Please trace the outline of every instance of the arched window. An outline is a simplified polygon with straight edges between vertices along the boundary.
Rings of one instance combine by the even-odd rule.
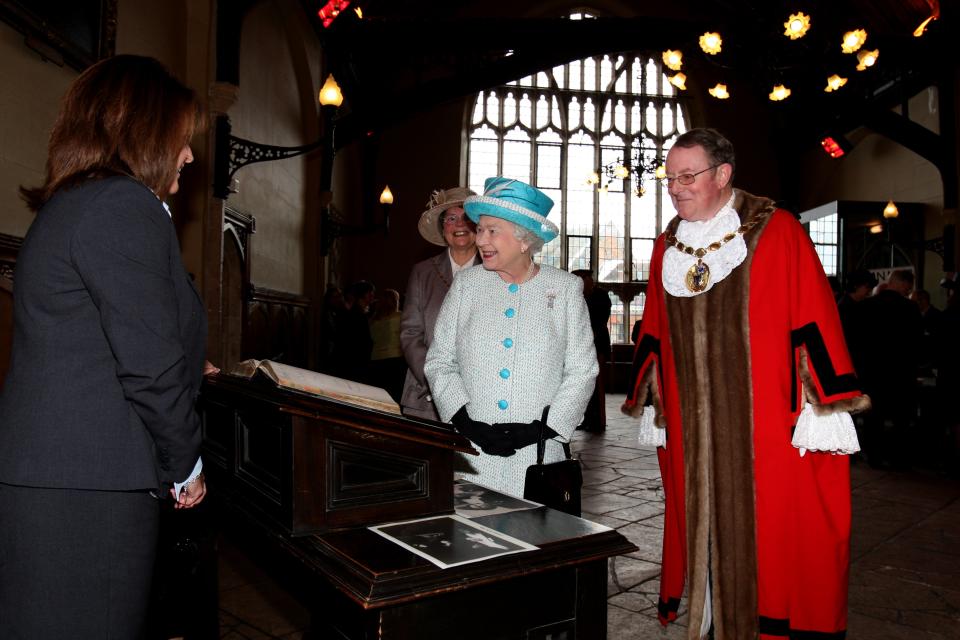
[[[479,93],[469,126],[468,185],[481,193],[485,178],[500,175],[532,183],[553,198],[556,204],[550,217],[561,227],[560,238],[546,245],[539,259],[544,263],[569,270],[591,268],[601,286],[611,292],[612,308],[610,327],[613,343],[629,342],[631,324],[641,316],[653,242],[673,213],[669,205],[665,220],[663,208],[670,198],[652,173],[678,135],[687,129],[685,113],[679,96],[665,75],[659,58],[645,53],[597,56],[571,62]]]

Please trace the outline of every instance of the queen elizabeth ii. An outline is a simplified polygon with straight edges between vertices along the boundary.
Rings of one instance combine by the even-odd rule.
[[[548,439],[544,459],[547,463],[564,458],[563,447],[583,417],[599,369],[580,278],[558,269],[534,262],[533,256],[559,233],[557,226],[547,218],[554,202],[538,189],[519,181],[498,177],[486,179],[484,194],[467,198],[464,204],[466,215],[477,224],[477,244],[483,264],[458,273],[440,310],[424,369],[441,420],[451,423],[483,451],[478,459],[470,461],[476,472],[465,476],[472,481],[514,496],[522,496],[526,468],[536,462],[536,446],[542,423]]]

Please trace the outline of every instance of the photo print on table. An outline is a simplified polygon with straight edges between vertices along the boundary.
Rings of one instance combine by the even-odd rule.
[[[499,556],[535,550],[536,546],[483,526],[457,515],[444,515],[396,523],[391,523],[368,527],[372,531],[422,557],[441,568],[446,568],[485,560]]]

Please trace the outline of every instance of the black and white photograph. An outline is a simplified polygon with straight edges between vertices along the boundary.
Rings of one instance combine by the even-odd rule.
[[[504,555],[536,550],[535,546],[475,523],[458,515],[446,515],[370,527],[371,530],[431,562],[441,568],[446,568],[480,561]]]
[[[541,506],[540,504],[494,491],[480,484],[459,479],[454,485],[454,506],[457,514],[466,518],[473,519],[489,515],[494,515],[537,508]]]

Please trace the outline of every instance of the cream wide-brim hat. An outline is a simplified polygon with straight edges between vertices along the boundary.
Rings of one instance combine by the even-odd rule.
[[[421,215],[418,224],[418,231],[424,239],[433,244],[446,247],[447,244],[440,229],[438,218],[443,212],[452,207],[462,207],[466,198],[477,194],[471,190],[463,187],[456,187],[445,190],[437,190],[432,193],[426,209]]]

